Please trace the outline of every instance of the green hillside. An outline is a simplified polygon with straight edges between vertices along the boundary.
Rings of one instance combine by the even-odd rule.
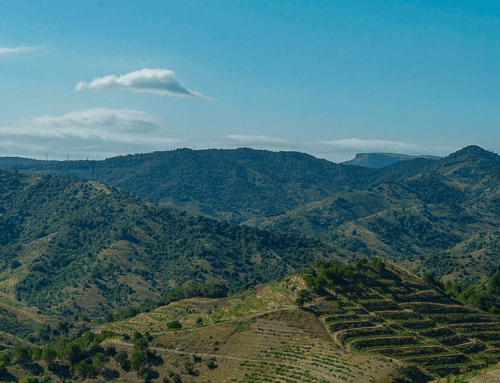
[[[307,235],[327,242],[354,254],[376,255],[401,262],[411,269],[424,271],[432,271],[442,276],[447,275],[454,278],[482,278],[492,275],[496,270],[499,226],[500,176],[500,157],[477,147],[468,147],[439,161],[404,180],[383,183],[377,186],[363,190],[337,193],[323,200],[302,206],[277,217],[248,221],[250,225],[268,229]]]
[[[334,193],[346,190],[359,190],[384,181],[405,178],[417,173],[420,168],[429,166],[434,161],[421,159],[395,165],[388,169],[378,170],[337,164],[298,152],[273,152],[243,148],[235,150],[192,150],[188,149],[123,156],[100,161],[31,161],[24,163],[0,158],[0,168],[10,170],[17,169],[24,172],[39,172],[56,176],[89,179],[121,189],[154,203],[169,204],[191,213],[199,213],[232,222],[239,223],[255,217],[269,217],[281,214],[301,205],[324,199]]]
[[[318,262],[284,278],[249,288],[224,298],[217,299],[194,297],[169,303],[124,320],[113,321],[97,326],[93,323],[69,322],[44,326],[30,338],[31,342],[12,343],[0,352],[0,377],[16,381],[44,373],[44,382],[61,380],[135,382],[228,382],[251,383],[263,382],[316,383],[338,382],[383,383],[463,382],[495,366],[500,359],[500,317],[459,301],[438,288],[440,281],[427,278],[421,279],[397,266],[374,259],[363,260],[346,265],[333,262]],[[499,277],[486,282],[491,292],[500,286]]]
[[[295,235],[274,233],[188,215],[141,201],[127,194],[92,181],[77,181],[55,177],[2,172],[0,176],[0,191],[2,198],[0,221],[2,232],[0,247],[0,292],[16,301],[36,307],[44,312],[67,315],[82,314],[97,316],[149,300],[156,300],[178,286],[216,282],[225,284],[230,288],[238,288],[250,283],[264,282],[284,275],[318,258],[338,257],[331,246]]]

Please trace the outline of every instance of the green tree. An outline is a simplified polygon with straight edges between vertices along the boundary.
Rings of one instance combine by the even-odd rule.
[[[13,362],[24,366],[25,365],[30,362],[31,362],[30,351],[27,347],[20,345],[13,347],[12,353],[13,357]]]
[[[92,359],[92,367],[96,370],[100,372],[101,372],[103,367],[108,360],[107,356],[100,352],[97,352]]]
[[[310,291],[309,291],[305,289],[301,289],[299,293],[297,298],[295,302],[295,304],[299,306],[303,306],[306,302],[310,300],[310,295],[311,295]]]
[[[65,351],[66,347],[70,342],[71,344],[71,339],[67,338],[68,337],[64,337],[62,338],[61,338],[54,344],[54,348],[58,355],[58,356],[63,357],[65,356]]]
[[[134,344],[134,349],[136,350],[145,351],[148,347],[149,345],[147,340],[143,338],[139,339],[137,339]]]
[[[206,364],[209,369],[213,369],[217,367],[215,358],[211,358],[207,360]]]
[[[135,350],[134,350],[130,358],[130,363],[131,367],[139,373],[143,370],[146,365],[146,358],[143,352],[137,349]]]
[[[182,381],[181,377],[175,372],[171,370],[170,369],[169,374],[170,378],[172,378],[172,381],[175,383],[181,383]]]
[[[178,329],[182,328],[182,324],[178,320],[174,320],[167,323],[167,329]]]
[[[500,272],[496,272],[489,280],[488,283],[487,294],[491,296],[500,296]]]
[[[80,347],[76,344],[76,343],[72,342],[68,344],[67,344],[65,348],[62,353],[62,355],[70,364],[74,363],[75,359],[77,358],[81,351]]]
[[[41,359],[46,362],[49,366],[50,369],[50,367],[56,358],[57,357],[57,353],[53,347],[48,346],[43,349]]]
[[[76,364],[70,367],[70,371],[74,373],[76,375],[81,377],[86,378],[91,374],[93,369],[91,365],[86,361],[81,361]]]
[[[127,366],[128,358],[128,354],[126,350],[122,349],[117,352],[114,357],[117,362],[119,363],[122,368],[124,368]]]
[[[10,353],[2,353],[4,354],[0,354],[0,363],[1,363],[6,367],[10,365],[11,363],[11,357]]]
[[[42,353],[42,349],[40,347],[36,347],[31,350],[31,356],[32,360],[33,360],[37,361],[41,359]]]

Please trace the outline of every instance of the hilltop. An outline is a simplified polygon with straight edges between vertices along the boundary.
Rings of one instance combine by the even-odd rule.
[[[416,158],[424,158],[428,159],[437,160],[442,157],[427,155],[411,155],[391,153],[357,153],[353,159],[348,161],[342,162],[342,164],[347,165],[361,166],[365,167],[374,168],[382,168],[391,165],[400,161],[407,161],[412,160]]]

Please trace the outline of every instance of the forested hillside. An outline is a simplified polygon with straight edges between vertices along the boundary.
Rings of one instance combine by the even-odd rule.
[[[439,161],[418,159],[398,163],[383,169],[369,169],[334,164],[299,153],[275,153],[248,149],[200,151],[182,150],[114,158],[100,162],[48,162],[40,172],[70,173],[74,176],[94,175],[156,195],[176,199],[182,194],[186,203],[198,204],[200,198],[216,216],[225,211],[236,222],[255,214],[243,227],[173,211],[163,206],[151,204],[111,187],[96,182],[27,174],[25,169],[18,173],[3,173],[0,227],[3,233],[0,242],[3,288],[27,303],[50,307],[50,301],[44,301],[40,287],[73,302],[71,311],[79,311],[78,294],[87,287],[107,309],[122,306],[146,298],[155,299],[172,287],[192,282],[221,281],[236,286],[272,279],[326,254],[347,254],[353,258],[374,255],[395,260],[420,273],[431,271],[439,276],[472,280],[490,276],[497,270],[498,256],[500,181],[500,158],[495,154],[472,145]],[[252,229],[246,226],[258,227],[267,231]]]
[[[334,193],[347,190],[361,190],[382,182],[403,179],[419,172],[421,168],[429,166],[434,161],[421,159],[404,164],[400,163],[386,169],[372,169],[337,164],[298,152],[273,152],[243,148],[235,150],[192,150],[188,149],[123,156],[100,161],[11,161],[0,159],[0,168],[8,170],[19,170],[25,172],[36,172],[81,179],[89,179],[119,188],[154,203],[170,204],[191,213],[199,213],[232,222],[239,223],[255,217],[269,217],[283,214],[296,207],[326,198]]]
[[[324,200],[299,207],[283,215],[265,220],[252,220],[249,224],[272,230],[305,234],[335,245],[356,254],[375,255],[400,261],[408,267],[421,272],[432,271],[439,275],[462,279],[478,279],[492,275],[497,270],[498,254],[495,250],[498,246],[500,206],[500,156],[473,146],[460,150],[405,179],[386,182],[365,190],[338,193]]]
[[[312,239],[305,239],[296,235],[269,232],[179,213],[168,208],[149,204],[127,194],[92,181],[76,181],[65,178],[2,172],[0,176],[0,192],[2,197],[0,223],[2,233],[0,247],[0,292],[43,311],[66,314],[83,313],[96,315],[143,302],[147,299],[158,299],[173,288],[187,284],[219,282],[235,289],[249,283],[263,282],[279,277],[316,259],[334,255],[333,248]]]

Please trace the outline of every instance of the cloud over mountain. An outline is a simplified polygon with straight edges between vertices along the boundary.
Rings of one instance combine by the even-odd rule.
[[[75,88],[77,91],[85,89],[115,89],[120,88],[136,92],[141,92],[178,97],[208,98],[198,93],[187,89],[175,77],[173,71],[166,69],[154,69],[144,68],[144,69],[128,73],[120,76],[112,75],[96,78],[89,82],[79,81]]]

